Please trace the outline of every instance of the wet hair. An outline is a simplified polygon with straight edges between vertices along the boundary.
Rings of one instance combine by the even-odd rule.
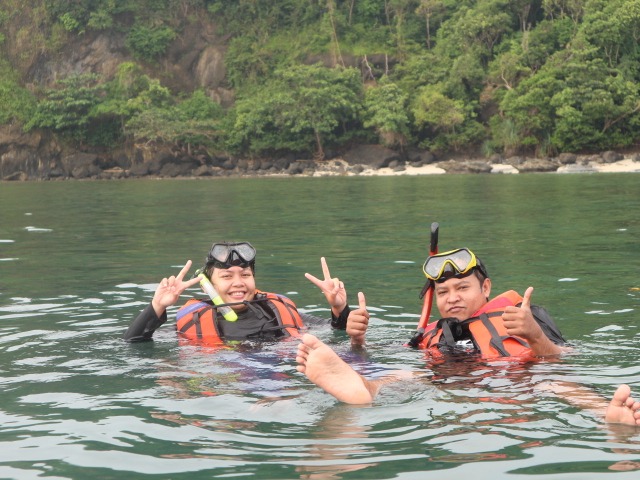
[[[485,265],[484,264],[478,256],[476,256],[476,261],[477,265],[473,270],[478,273],[476,273],[476,275],[479,279],[483,280],[487,278],[489,278],[488,272]]]
[[[474,268],[472,272],[474,276],[478,279],[482,287],[482,285],[485,279],[486,279],[490,277],[485,277],[483,273],[479,270],[475,268]]]

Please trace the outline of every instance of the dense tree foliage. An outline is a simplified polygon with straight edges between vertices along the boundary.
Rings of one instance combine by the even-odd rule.
[[[242,150],[258,153],[280,147],[278,138],[287,139],[283,147],[290,150],[308,153],[313,151],[318,158],[324,157],[324,148],[327,141],[335,142],[348,137],[353,123],[357,122],[362,93],[362,87],[359,71],[352,68],[340,68],[330,69],[317,65],[310,66],[300,65],[276,71],[272,79],[261,88],[239,99],[235,109],[235,121],[232,127],[234,146]]]
[[[480,149],[487,153],[550,155],[565,151],[585,151],[625,147],[638,143],[640,116],[640,0],[123,0],[38,0],[32,7],[31,51],[64,51],[64,36],[111,30],[123,33],[130,60],[121,65],[115,78],[99,78],[91,72],[78,72],[49,89],[24,88],[31,80],[17,74],[5,57],[0,59],[0,123],[22,123],[25,128],[46,128],[86,145],[115,145],[124,141],[168,143],[244,155],[269,155],[291,151],[322,158],[327,148],[339,148],[354,140],[375,141],[397,149],[416,145],[437,151]],[[228,37],[226,85],[234,91],[235,103],[224,109],[201,91],[170,91],[159,72],[171,46],[187,26],[204,22],[215,25],[218,35]],[[21,1],[1,0],[0,5],[0,45],[6,42],[12,20],[20,16]],[[29,37],[20,29],[21,41],[27,46]]]

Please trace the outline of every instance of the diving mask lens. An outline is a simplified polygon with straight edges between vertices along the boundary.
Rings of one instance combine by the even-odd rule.
[[[207,263],[214,263],[215,265],[223,268],[233,266],[249,267],[254,263],[255,259],[256,251],[252,245],[246,242],[240,243],[219,243],[213,245],[207,259]]]
[[[445,273],[447,266],[451,267],[447,270],[452,270],[453,276],[465,274],[478,265],[475,254],[467,249],[463,248],[446,252],[431,256],[424,263],[423,270],[429,280],[438,281]]]

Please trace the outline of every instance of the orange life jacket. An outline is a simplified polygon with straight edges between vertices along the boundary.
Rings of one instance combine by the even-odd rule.
[[[524,339],[516,336],[508,336],[502,318],[505,307],[518,305],[522,302],[522,298],[517,292],[510,290],[492,299],[474,314],[471,318],[461,321],[454,319],[441,319],[431,324],[418,347],[427,349],[432,356],[436,358],[443,357],[439,347],[443,345],[453,347],[455,343],[450,324],[468,325],[471,340],[483,359],[487,359],[499,357],[520,357],[532,355],[530,347]]]
[[[201,340],[205,339],[209,342],[222,343],[222,339],[217,322],[226,321],[222,315],[217,315],[217,307],[209,300],[191,299],[176,313],[176,330],[183,336],[192,340]],[[301,335],[304,324],[295,304],[287,297],[274,293],[262,292],[257,290],[254,302],[266,304],[273,313],[277,322],[289,336],[297,337]]]

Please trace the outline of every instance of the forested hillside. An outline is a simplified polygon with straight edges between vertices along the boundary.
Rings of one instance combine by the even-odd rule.
[[[264,157],[293,153],[319,159],[355,143],[376,143],[399,150],[415,147],[435,152],[472,151],[484,154],[552,156],[562,152],[585,152],[634,146],[640,135],[640,49],[640,0],[35,0],[28,2],[1,0],[0,5],[0,124],[25,132],[40,132],[81,150],[169,146],[213,156]]]

